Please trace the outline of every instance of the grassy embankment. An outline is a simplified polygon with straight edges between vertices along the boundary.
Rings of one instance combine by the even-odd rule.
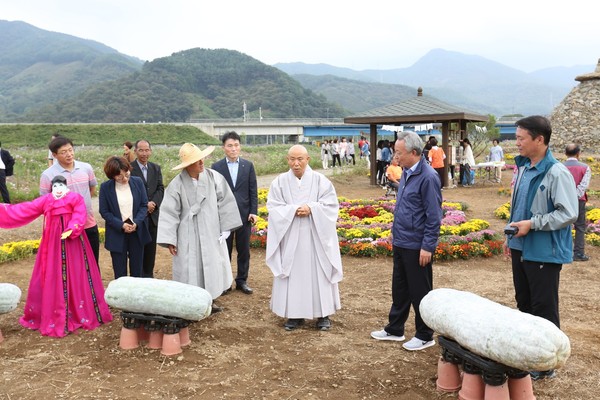
[[[89,124],[75,125],[39,125],[19,124],[17,125],[0,125],[0,140],[2,147],[10,151],[16,161],[14,176],[7,179],[12,202],[31,200],[39,195],[38,187],[40,175],[47,166],[48,143],[53,133],[59,133],[73,140],[75,145],[76,159],[91,164],[100,183],[106,180],[102,167],[105,161],[110,155],[122,155],[122,143],[128,140],[133,142],[142,138],[149,140],[153,147],[152,161],[158,163],[162,168],[165,185],[178,173],[170,169],[179,163],[178,151],[182,143],[191,142],[203,148],[209,145],[215,145],[217,150],[205,161],[208,165],[224,156],[220,141],[191,126],[178,126],[166,124],[131,124],[97,125]],[[289,145],[243,146],[242,156],[254,162],[257,175],[263,175],[279,173],[288,169],[285,158]],[[307,145],[311,159],[310,166],[315,169],[321,169],[320,149],[315,146]],[[344,173],[355,173],[366,174],[367,170],[363,163],[353,168],[344,168]]]

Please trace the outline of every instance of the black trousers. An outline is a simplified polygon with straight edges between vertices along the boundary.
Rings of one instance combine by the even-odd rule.
[[[249,272],[250,256],[250,247],[251,225],[249,221],[243,221],[244,223],[241,227],[236,230],[231,232],[230,236],[226,239],[230,261],[232,256],[234,241],[237,254],[237,274],[235,280],[237,285],[247,282]]]
[[[146,278],[153,278],[153,271],[155,263],[157,242],[156,244],[157,236],[157,224],[156,226],[151,218],[147,216],[147,223],[150,234],[152,240],[144,246],[143,265],[143,272],[142,276]]]
[[[95,226],[85,229],[85,231],[92,249],[95,258],[98,265],[99,267],[99,254],[100,242],[98,226],[96,224]]]
[[[389,324],[383,329],[390,334],[398,336],[404,336],[405,323],[408,318],[411,306],[415,314],[416,337],[421,340],[425,341],[429,341],[433,339],[433,330],[426,325],[420,316],[419,305],[424,296],[428,294],[432,289],[433,276],[432,273],[432,262],[423,267],[419,265],[420,250],[406,249],[394,246],[393,251],[392,299],[392,304],[389,315]]]
[[[574,247],[574,255],[581,256],[585,254],[584,247],[585,249],[585,242],[586,220],[586,201],[582,200],[579,200],[579,210],[578,217],[576,221],[573,225],[575,230]]]
[[[10,198],[8,190],[6,184],[6,172],[4,169],[0,169],[0,195],[2,196],[3,202],[4,203],[10,203]]]
[[[335,167],[336,165],[336,161],[337,159],[337,163],[341,168],[341,159],[339,154],[332,154],[332,166]]]
[[[129,276],[136,277],[142,277],[142,268],[144,247],[141,244],[138,234],[136,232],[124,235],[125,247],[125,253],[110,252],[111,256],[115,280],[123,276],[127,276],[127,265],[129,259]]]
[[[534,262],[522,260],[522,251],[511,249],[513,280],[515,291],[515,298],[517,303],[517,307],[520,311],[544,318],[553,323],[560,328],[559,313],[559,281],[562,264]]]

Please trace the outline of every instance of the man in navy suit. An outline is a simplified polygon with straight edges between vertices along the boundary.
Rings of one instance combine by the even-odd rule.
[[[144,249],[143,270],[143,277],[153,278],[157,241],[157,230],[159,215],[159,209],[163,199],[164,189],[161,167],[157,164],[148,161],[152,153],[151,144],[146,140],[139,140],[134,144],[134,149],[137,159],[131,163],[132,168],[131,175],[140,177],[144,181],[147,192],[148,202],[147,224],[152,241],[145,245]]]
[[[4,203],[10,203],[10,196],[6,184],[6,177],[13,175],[13,169],[15,161],[8,151],[1,148],[1,141],[0,143],[0,194],[2,197]]]
[[[246,294],[252,294],[253,290],[247,284],[250,260],[250,244],[251,228],[257,219],[258,198],[257,189],[257,181],[253,163],[239,157],[241,148],[239,135],[234,131],[225,133],[222,137],[223,147],[226,157],[213,164],[211,168],[225,177],[235,197],[243,224],[240,228],[232,232],[226,240],[231,261],[234,238],[237,254],[237,267],[236,288]]]

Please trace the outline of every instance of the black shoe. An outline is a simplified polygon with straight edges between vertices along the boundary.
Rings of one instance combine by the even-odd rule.
[[[253,291],[245,282],[236,285],[236,289],[241,291],[246,294],[252,294],[253,292]]]
[[[219,312],[223,311],[224,308],[220,306],[216,305],[213,301],[213,303],[211,307],[211,315]]]
[[[317,329],[321,330],[322,331],[326,331],[330,329],[332,324],[331,323],[331,322],[328,316],[319,318],[316,324]]]
[[[529,372],[532,380],[535,381],[543,379],[550,379],[555,378],[556,374],[554,370],[549,370],[545,371],[531,371]]]
[[[584,254],[575,254],[573,258],[574,261],[583,261],[581,262],[589,261],[590,257],[588,255]]]
[[[284,325],[284,329],[288,331],[291,331],[297,328],[304,323],[304,319],[288,319]]]
[[[231,287],[222,292],[222,296],[225,295],[229,294],[232,290]]]

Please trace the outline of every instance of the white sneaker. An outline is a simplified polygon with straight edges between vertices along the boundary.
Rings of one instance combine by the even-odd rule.
[[[422,350],[435,345],[435,340],[425,341],[422,340],[417,338],[418,337],[413,337],[412,339],[402,345],[406,350],[413,351]]]
[[[377,340],[398,341],[403,341],[405,340],[405,336],[400,336],[392,335],[388,333],[384,330],[379,330],[381,331],[375,331],[371,332],[371,337]]]

